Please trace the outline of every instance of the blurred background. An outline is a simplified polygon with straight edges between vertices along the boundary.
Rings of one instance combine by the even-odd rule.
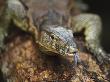
[[[102,19],[103,27],[102,36],[101,34],[102,38],[101,39],[102,45],[106,51],[110,53],[110,4],[109,0],[83,0],[84,2],[88,4],[89,7],[88,12],[98,14]]]

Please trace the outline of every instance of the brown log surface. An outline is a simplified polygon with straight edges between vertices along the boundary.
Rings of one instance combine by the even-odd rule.
[[[86,52],[82,52],[84,47],[84,45],[83,40],[78,37],[77,39],[76,37],[77,43],[78,43],[81,50],[79,53],[80,53],[80,58],[82,62],[83,63],[79,63],[77,67],[73,68],[73,61],[72,63],[73,57],[66,57],[54,56],[50,56],[40,53],[38,47],[31,37],[27,35],[15,35],[15,37],[11,38],[11,41],[8,41],[6,50],[2,56],[1,69],[3,73],[4,77],[4,79],[6,79],[11,82],[109,82],[109,80],[106,76],[104,72],[100,69],[99,65],[97,64],[95,60],[91,55],[90,53]]]

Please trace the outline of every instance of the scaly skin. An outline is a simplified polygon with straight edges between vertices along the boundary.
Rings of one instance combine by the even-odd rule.
[[[64,28],[60,26],[58,28],[57,25],[54,30],[54,25],[51,26],[50,24],[49,28],[47,25],[47,29],[43,29],[45,28],[42,26],[46,26],[45,24],[41,26],[38,30],[37,25],[36,28],[33,24],[33,22],[34,18],[32,18],[33,14],[30,9],[28,11],[19,0],[7,0],[6,3],[6,7],[4,9],[3,16],[2,16],[3,18],[0,23],[1,33],[1,45],[0,47],[3,48],[4,46],[3,42],[5,38],[8,35],[4,35],[3,32],[7,34],[8,33],[9,25],[11,21],[18,27],[22,30],[26,31],[27,32],[31,32],[29,33],[33,34],[34,40],[35,38],[36,43],[38,43],[41,48],[39,49],[42,50],[44,48],[43,52],[47,51],[50,52],[60,54],[65,56],[66,55],[71,55],[71,53],[73,57],[73,53],[74,54],[77,61],[78,61],[77,56],[76,58],[76,54],[78,51],[74,40],[73,40],[74,38],[72,33],[71,30]],[[53,12],[50,11],[50,14],[48,12],[47,16],[51,17],[45,22],[51,24],[50,21],[50,20],[54,20],[54,18],[50,16],[54,16]],[[42,33],[40,38],[38,38],[38,36],[37,31],[39,30],[39,36],[40,34],[40,33],[44,32],[45,37],[44,38]],[[61,32],[66,32],[64,33],[68,35],[66,36],[62,34],[56,34]],[[48,42],[52,43],[51,44],[49,48]],[[49,38],[53,40],[51,40],[49,42]],[[53,33],[56,31],[58,33]],[[46,44],[43,42],[47,42]],[[56,43],[57,41],[59,43]],[[60,42],[61,44],[61,45],[59,44]],[[55,21],[56,22],[57,18]],[[57,24],[58,24],[57,22],[56,26]],[[61,27],[61,31],[60,29]],[[57,28],[59,29],[56,29]],[[54,38],[51,38],[52,37]],[[55,41],[56,39],[56,42]]]
[[[6,7],[4,10],[2,22],[1,20],[0,25],[0,36],[2,37],[0,40],[1,42],[0,47],[3,48],[3,41],[7,34],[9,24],[13,19],[13,23],[17,26],[22,30],[32,33],[34,38],[35,38],[36,44],[37,42],[40,46],[40,49],[44,51],[43,52],[47,51],[56,53],[64,55],[69,55],[74,53],[76,59],[75,58],[76,62],[78,59],[77,55],[75,55],[78,51],[75,43],[74,38],[72,33],[75,32],[80,32],[84,27],[85,31],[84,34],[86,35],[85,39],[87,47],[97,58],[99,62],[103,62],[107,59],[108,60],[110,60],[109,58],[101,47],[100,43],[99,36],[101,32],[101,26],[100,17],[96,15],[90,14],[78,14],[78,11],[74,12],[70,10],[75,9],[75,5],[73,1],[74,0],[53,0],[49,2],[48,0],[21,0],[21,3],[20,0],[7,0]],[[51,42],[51,45],[47,45],[50,44]],[[39,4],[43,3],[42,4],[42,5]],[[75,13],[74,15],[72,14]],[[67,27],[69,28],[66,28]],[[70,38],[67,38],[68,37]],[[50,40],[51,39],[53,40]]]
[[[3,42],[5,37],[7,36],[9,24],[11,23],[12,20],[18,27],[21,27],[21,29],[25,29],[26,30],[28,26],[27,23],[23,23],[27,21],[24,19],[25,17],[25,13],[26,13],[23,6],[21,4],[18,0],[14,1],[16,0],[7,0],[7,2],[5,2],[4,6],[5,4],[4,11],[2,11],[2,13],[0,17],[1,18],[0,21],[0,48],[3,48],[4,47]],[[19,7],[19,12],[18,10]]]
[[[27,12],[25,8],[21,3],[19,0],[6,0],[5,2],[3,11],[1,12],[2,14],[0,16],[0,48],[2,51],[5,47],[4,42],[5,37],[7,37],[8,33],[7,35],[9,27],[9,26],[12,21],[17,27],[19,27],[21,30],[32,33],[33,34],[36,32],[32,31],[36,29],[31,26],[31,27],[30,29],[30,24],[29,22],[28,24],[29,20],[26,15],[28,14],[26,14]]]
[[[105,62],[108,63],[110,62],[110,58],[108,54],[107,56],[107,54],[103,49],[100,43],[100,37],[102,29],[102,27],[101,18],[97,15],[93,14],[89,14],[83,13],[85,14],[81,14],[74,16],[73,20],[75,21],[75,25],[73,26],[76,28],[73,28],[74,33],[75,32],[80,32],[84,29],[85,29],[84,33],[85,37],[86,45],[89,50],[94,54],[98,61],[98,62],[103,63]]]

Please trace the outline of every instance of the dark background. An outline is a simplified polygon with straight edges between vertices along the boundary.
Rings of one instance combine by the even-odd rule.
[[[84,2],[88,4],[89,8],[88,12],[94,13],[99,15],[102,19],[103,27],[102,36],[101,34],[102,38],[101,39],[102,45],[107,52],[110,52],[110,0],[83,0]]]

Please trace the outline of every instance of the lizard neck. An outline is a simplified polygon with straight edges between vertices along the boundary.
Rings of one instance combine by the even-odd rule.
[[[49,10],[48,12],[39,19],[37,19],[39,20],[34,23],[38,22],[37,23],[40,28],[45,28],[45,26],[54,25],[56,25],[68,27],[68,25],[69,15],[64,15],[60,14],[53,10]],[[39,21],[40,20],[42,21]]]

